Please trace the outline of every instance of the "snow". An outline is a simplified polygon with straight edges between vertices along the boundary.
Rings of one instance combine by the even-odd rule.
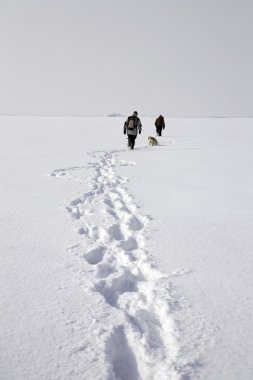
[[[1,358],[0,379],[94,379],[98,380],[177,379],[253,379],[252,350],[253,328],[252,227],[253,211],[252,188],[252,154],[253,119],[166,119],[166,127],[157,147],[147,146],[147,136],[155,136],[154,118],[142,118],[143,132],[136,140],[136,150],[126,150],[126,138],[123,134],[124,119],[103,117],[91,118],[59,117],[2,117],[0,121],[1,194],[0,239],[1,244],[0,309]]]

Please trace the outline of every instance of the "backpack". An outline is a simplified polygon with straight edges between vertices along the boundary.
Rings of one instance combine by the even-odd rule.
[[[129,130],[133,130],[136,126],[136,118],[132,117],[129,117],[128,120],[128,128]]]

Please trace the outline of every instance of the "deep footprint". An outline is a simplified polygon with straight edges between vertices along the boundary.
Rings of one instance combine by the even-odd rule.
[[[88,251],[83,255],[87,262],[92,265],[95,265],[102,261],[105,252],[105,248],[103,247],[98,247],[94,248],[89,251]]]

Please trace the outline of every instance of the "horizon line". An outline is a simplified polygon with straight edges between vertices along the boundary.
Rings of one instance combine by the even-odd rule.
[[[29,114],[23,113],[25,114],[13,113],[0,113],[0,117],[6,116],[15,117],[70,117],[74,118],[74,117],[78,118],[93,117],[108,117],[115,118],[126,117],[129,115],[117,114],[119,113],[105,114],[78,114],[73,113],[65,114]],[[164,114],[164,117],[168,118],[189,119],[199,119],[220,118],[253,118],[253,115],[237,116],[233,115],[229,116],[224,116],[226,115],[220,116],[213,115],[205,116],[169,116]],[[139,115],[141,117],[158,117],[153,115],[144,113]]]

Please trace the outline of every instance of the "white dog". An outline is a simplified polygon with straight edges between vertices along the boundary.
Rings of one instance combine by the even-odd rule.
[[[150,136],[149,135],[148,140],[150,146],[158,145],[158,142],[154,137]]]

